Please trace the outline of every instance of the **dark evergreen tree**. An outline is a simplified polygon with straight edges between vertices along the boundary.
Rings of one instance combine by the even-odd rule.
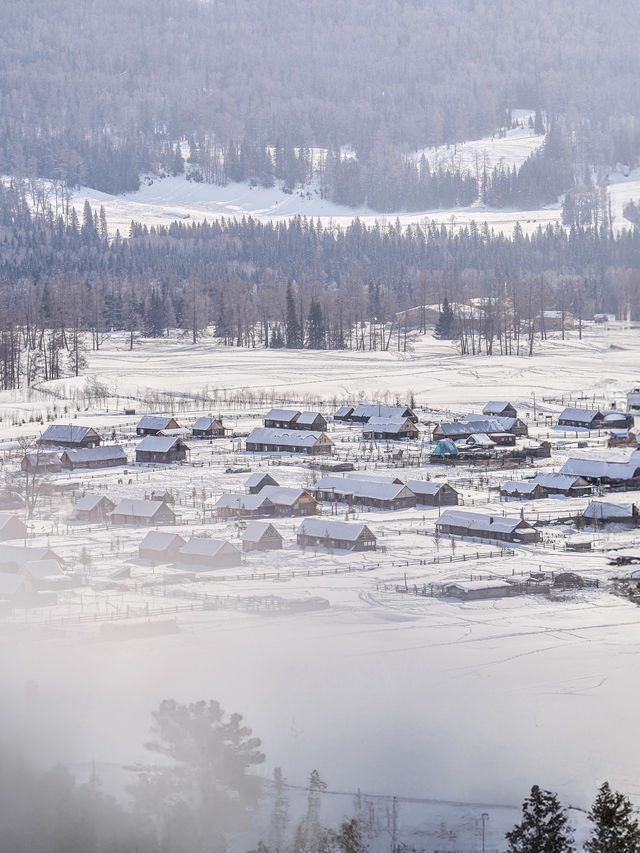
[[[522,806],[522,821],[505,835],[508,842],[507,853],[573,853],[574,849],[572,834],[565,811],[561,806],[555,793],[542,790],[535,784]]]
[[[442,309],[439,314],[434,333],[435,337],[444,340],[452,340],[455,336],[455,316],[447,297],[445,298],[442,305]]]
[[[291,281],[287,283],[286,300],[286,348],[300,348],[302,345],[302,335]]]
[[[600,788],[589,813],[589,819],[593,824],[593,836],[585,845],[586,853],[638,853],[640,849],[640,827],[638,821],[633,815],[633,808],[628,798],[621,793],[612,791],[608,782],[604,782]]]
[[[312,298],[307,319],[307,335],[308,347],[311,349],[324,349],[326,344],[326,338],[323,314],[319,301],[314,298]]]

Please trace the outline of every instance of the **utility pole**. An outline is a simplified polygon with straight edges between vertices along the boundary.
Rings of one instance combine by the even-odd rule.
[[[481,813],[482,827],[482,853],[485,853],[485,830],[486,824],[489,818],[489,813]]]

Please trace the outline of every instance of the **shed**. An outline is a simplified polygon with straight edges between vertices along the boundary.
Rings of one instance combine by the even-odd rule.
[[[149,531],[145,536],[139,545],[138,550],[140,559],[149,561],[153,564],[174,562],[177,559],[179,550],[185,545],[185,540],[178,534],[165,531]]]
[[[101,523],[107,521],[109,513],[111,513],[115,507],[115,503],[107,497],[103,495],[87,494],[78,501],[75,506],[73,512],[73,517],[77,520],[86,523]]]
[[[638,524],[640,517],[640,512],[634,503],[615,504],[606,501],[592,500],[583,513],[583,517],[588,523],[597,522],[614,522],[626,524]]]
[[[279,486],[279,483],[268,473],[258,471],[251,474],[244,484],[249,494],[256,494],[265,486]]]
[[[457,598],[464,601],[481,600],[512,596],[521,594],[520,586],[501,579],[487,579],[483,580],[458,580],[449,582],[440,587],[444,596]]]
[[[162,430],[169,429],[180,429],[180,426],[174,418],[169,416],[156,416],[148,415],[141,418],[136,428],[137,435],[146,436],[148,435],[153,436],[158,435]]]
[[[459,455],[459,451],[453,440],[449,439],[445,439],[438,441],[430,455],[430,461],[438,461],[447,458],[454,457]]]
[[[27,526],[18,516],[8,513],[0,513],[0,541],[5,541],[15,539],[25,539],[27,535]]]
[[[225,434],[225,429],[220,418],[202,417],[196,420],[192,427],[191,431],[194,438],[222,438]]]
[[[62,468],[67,470],[84,469],[93,469],[118,466],[127,464],[127,457],[123,448],[118,445],[110,445],[91,448],[69,449],[62,453],[60,459]]]
[[[459,501],[459,495],[457,491],[447,483],[433,480],[428,481],[408,479],[406,485],[416,496],[416,504],[419,506],[429,506],[433,507],[458,505]]]
[[[245,552],[252,551],[278,550],[283,548],[283,537],[272,523],[261,521],[251,521],[241,535],[243,549]]]
[[[172,509],[165,502],[140,499],[124,499],[119,502],[108,516],[111,524],[144,526],[149,525],[164,525],[176,523],[176,518]]]
[[[501,496],[523,499],[539,499],[548,497],[548,493],[540,483],[533,481],[528,481],[518,480],[516,481],[507,481],[502,484],[500,488],[500,492]]]
[[[177,563],[182,566],[189,566],[201,570],[210,570],[220,568],[226,568],[241,565],[241,553],[233,544],[222,540],[197,537],[192,537],[178,550]]]
[[[171,464],[184,461],[186,459],[188,451],[188,446],[178,437],[169,437],[153,435],[147,435],[139,444],[136,449],[136,462],[148,464]]]
[[[303,521],[297,531],[297,542],[301,547],[320,546],[331,549],[354,551],[365,551],[376,550],[376,538],[367,525],[322,518],[308,518]]]
[[[489,416],[499,416],[511,418],[517,418],[517,411],[511,403],[506,401],[489,401],[484,407],[482,413]]]
[[[95,447],[101,444],[102,438],[92,427],[61,424],[51,424],[44,432],[38,441],[39,444],[43,445],[63,447]]]
[[[558,425],[576,428],[597,429],[601,427],[604,419],[604,415],[600,410],[582,409],[568,407],[561,412],[558,418]]]

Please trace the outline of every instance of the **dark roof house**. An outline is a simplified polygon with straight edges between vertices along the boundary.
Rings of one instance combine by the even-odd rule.
[[[136,449],[136,462],[148,464],[171,464],[186,460],[188,450],[188,446],[179,437],[169,437],[153,435],[147,435],[139,444]]]
[[[47,446],[68,447],[96,447],[101,443],[102,439],[100,435],[91,427],[60,424],[51,424],[44,432],[38,441],[39,444]]]

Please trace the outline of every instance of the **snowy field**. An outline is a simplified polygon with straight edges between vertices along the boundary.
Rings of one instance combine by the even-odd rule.
[[[34,545],[48,545],[77,570],[82,547],[89,550],[88,585],[61,593],[57,606],[17,612],[0,622],[4,707],[13,730],[29,736],[42,762],[68,761],[82,773],[95,760],[108,786],[122,786],[122,766],[143,759],[151,710],[166,696],[185,701],[213,697],[227,710],[241,712],[263,742],[267,758],[264,774],[281,765],[290,783],[300,786],[316,767],[335,793],[324,798],[327,814],[337,820],[350,811],[353,792],[400,798],[402,838],[426,850],[480,850],[479,814],[489,813],[486,851],[500,849],[504,832],[515,822],[520,802],[533,783],[557,790],[566,804],[586,808],[604,778],[640,801],[637,773],[640,751],[632,735],[639,696],[636,671],[640,644],[640,609],[611,593],[607,549],[640,545],[635,530],[587,531],[596,549],[588,555],[561,551],[567,524],[547,528],[542,542],[501,556],[496,545],[433,538],[437,509],[356,512],[378,536],[379,551],[367,554],[301,550],[295,545],[296,518],[275,520],[285,539],[284,551],[249,555],[238,569],[199,574],[195,581],[179,577],[171,566],[145,566],[135,555],[145,530],[69,524],[72,499],[54,498],[31,524]],[[226,425],[241,434],[258,425],[267,407],[250,394],[317,404],[329,415],[335,400],[403,400],[412,392],[422,421],[479,410],[490,398],[510,399],[535,436],[553,441],[553,457],[536,462],[536,471],[555,471],[585,437],[550,430],[540,410],[557,413],[570,395],[622,404],[626,391],[640,383],[639,331],[613,324],[586,328],[584,341],[549,339],[536,357],[459,358],[451,344],[415,336],[410,353],[325,353],[224,349],[205,339],[194,347],[181,341],[140,341],[132,353],[116,334],[92,357],[85,377],[48,383],[32,393],[4,392],[0,395],[0,446],[5,474],[17,468],[16,435],[40,431],[30,416],[86,423],[118,438],[133,459],[135,422],[157,401],[187,426],[200,414],[221,412]],[[282,485],[309,486],[316,475],[304,460],[287,456],[265,458],[241,452],[237,439],[192,442],[191,464],[156,468],[138,466],[51,476],[57,484],[77,482],[79,491],[142,498],[156,488],[173,491],[180,535],[205,534],[239,543],[237,524],[213,519],[211,508],[222,491],[241,491],[248,473],[224,473],[229,466],[269,471]],[[502,480],[534,471],[476,471],[424,465],[424,443],[415,441],[404,453],[413,466],[392,471],[399,476],[455,480],[466,506],[514,515],[584,509],[588,499],[501,503],[496,488]],[[413,588],[455,579],[508,577],[535,570],[577,572],[600,582],[597,589],[465,603],[412,593]],[[386,447],[359,443],[359,428],[330,425],[338,456],[379,474],[392,464]],[[107,640],[101,625],[124,626],[149,619],[169,622],[178,632]],[[320,610],[251,611],[241,603],[250,597],[263,603],[272,595],[301,606],[318,597],[328,605]],[[85,411],[82,393],[98,385],[108,394]],[[238,607],[204,609],[203,594],[236,602]],[[603,451],[605,437],[592,433],[585,452]],[[29,680],[37,683],[37,695],[23,689]],[[137,416],[122,414],[125,405],[137,407]]]

